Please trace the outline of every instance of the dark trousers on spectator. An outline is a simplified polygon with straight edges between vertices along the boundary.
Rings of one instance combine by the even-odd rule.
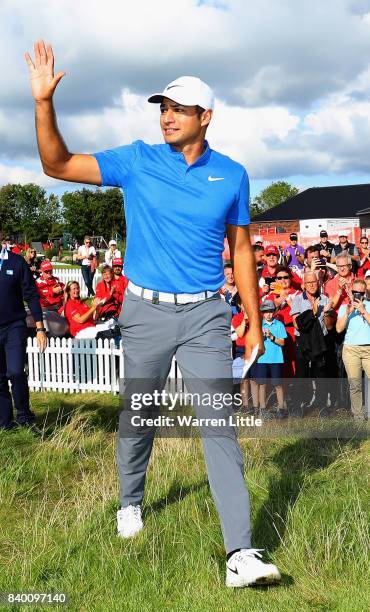
[[[312,398],[313,390],[311,379],[315,380],[315,405],[320,408],[326,407],[327,401],[328,387],[326,377],[327,377],[326,354],[323,354],[320,358],[311,360],[303,353],[301,337],[297,337],[296,344],[296,387],[294,395],[298,402],[302,400],[309,403]]]
[[[30,411],[29,404],[29,394],[27,378],[24,371],[26,356],[27,328],[24,321],[18,321],[8,325],[0,327],[0,428],[11,428],[13,419],[13,412],[12,397],[9,390],[9,381],[11,382],[12,388],[12,393],[17,414],[17,422],[21,424],[28,422],[34,422],[35,418],[34,413]]]
[[[91,267],[86,265],[82,265],[81,268],[84,281],[88,290],[88,297],[96,295],[95,294],[93,288],[93,280],[95,272],[91,270]]]

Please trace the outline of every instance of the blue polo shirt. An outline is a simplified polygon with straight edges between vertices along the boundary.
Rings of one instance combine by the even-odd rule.
[[[224,283],[222,257],[226,224],[249,225],[249,179],[244,167],[224,155],[212,150],[206,141],[204,154],[192,165],[188,165],[183,155],[168,144],[149,145],[139,140],[131,144],[95,154],[100,170],[103,185],[121,187],[124,192],[124,198],[127,234],[125,261],[125,275],[137,285],[154,290],[177,293],[195,293],[206,290],[218,290]]]
[[[368,323],[356,309],[349,316],[348,318],[344,342],[345,345],[352,345],[357,346],[366,345],[370,345],[370,326]],[[343,305],[339,308],[338,315],[338,320],[346,314],[347,305]],[[367,312],[370,312],[370,301],[366,299],[364,302],[364,306]]]
[[[269,338],[265,337],[264,340],[265,353],[258,359],[257,363],[273,364],[284,363],[283,351],[282,347],[277,344]],[[269,323],[263,319],[262,323],[262,330],[267,329],[272,333],[272,335],[279,339],[283,339],[287,338],[287,333],[284,324],[280,321],[274,318],[271,323]]]

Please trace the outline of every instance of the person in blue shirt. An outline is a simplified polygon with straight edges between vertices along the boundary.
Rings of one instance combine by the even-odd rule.
[[[287,333],[284,324],[274,317],[276,309],[274,302],[271,300],[267,300],[262,303],[260,308],[263,317],[262,324],[265,351],[263,355],[252,365],[250,375],[253,404],[255,412],[259,410],[262,418],[271,418],[271,413],[266,410],[266,392],[267,382],[270,380],[275,389],[277,398],[278,408],[276,414],[276,418],[284,418],[288,415],[284,405],[284,397],[282,381],[284,357],[282,347],[284,346]]]
[[[27,53],[32,93],[36,103],[36,127],[40,158],[46,174],[64,180],[107,186],[118,186],[123,189],[127,230],[125,273],[129,282],[120,320],[123,331],[125,382],[124,408],[120,416],[120,433],[117,450],[121,508],[117,514],[118,533],[123,538],[132,537],[143,528],[141,511],[146,473],[155,435],[153,417],[160,411],[153,394],[162,390],[175,355],[189,393],[200,397],[232,392],[232,366],[230,328],[231,310],[220,297],[219,290],[224,282],[222,258],[226,230],[236,284],[249,318],[249,332],[246,337],[246,359],[257,344],[261,355],[264,350],[260,319],[256,270],[249,232],[249,178],[243,166],[211,148],[205,137],[213,113],[214,97],[211,88],[197,77],[183,76],[168,84],[163,91],[152,95],[147,101],[159,105],[160,125],[165,144],[149,145],[141,140],[92,155],[70,154],[58,130],[52,99],[54,92],[64,73],[54,74],[53,50],[40,41],[35,44],[35,63]],[[244,478],[243,457],[225,404],[217,411],[199,401],[194,407],[198,417],[217,424],[202,427],[203,444],[210,485],[220,519],[226,552],[226,586],[241,587],[259,582],[270,583],[280,581],[280,573],[274,564],[262,562],[260,553],[251,547],[250,505]],[[140,410],[143,422],[135,425],[132,414],[132,398],[142,395],[144,389],[151,399],[149,408]]]
[[[364,370],[368,381],[370,374],[370,301],[367,296],[366,291],[366,282],[361,279],[357,279],[353,282],[352,289],[352,299],[351,303],[347,305],[343,305],[339,308],[336,329],[338,333],[345,331],[342,356],[348,377],[351,402],[351,411],[355,420],[361,423],[365,421],[365,414],[363,405],[362,382],[362,375]]]

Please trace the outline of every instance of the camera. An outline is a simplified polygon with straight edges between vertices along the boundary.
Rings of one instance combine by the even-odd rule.
[[[353,295],[353,300],[363,301],[365,297],[364,293],[355,291],[351,294]]]
[[[319,259],[319,263],[317,265],[317,269],[325,269],[326,267],[326,260],[323,258],[317,258]]]

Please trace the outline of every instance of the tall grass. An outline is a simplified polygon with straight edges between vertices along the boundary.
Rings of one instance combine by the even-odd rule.
[[[229,591],[224,586],[224,553],[218,518],[210,494],[199,440],[157,439],[148,474],[144,511],[145,530],[133,540],[123,541],[116,537],[115,513],[118,507],[118,488],[115,460],[115,425],[118,409],[118,399],[107,396],[66,396],[50,393],[32,395],[39,422],[46,427],[42,442],[26,431],[0,434],[0,591],[65,592],[69,595],[68,608],[74,610],[128,611],[165,610],[250,610],[254,611],[317,610],[369,610],[368,569],[368,442],[357,441],[281,439],[241,441],[246,460],[246,475],[252,499],[254,529],[253,545],[266,548],[268,558],[277,563],[283,574],[282,586]]]

